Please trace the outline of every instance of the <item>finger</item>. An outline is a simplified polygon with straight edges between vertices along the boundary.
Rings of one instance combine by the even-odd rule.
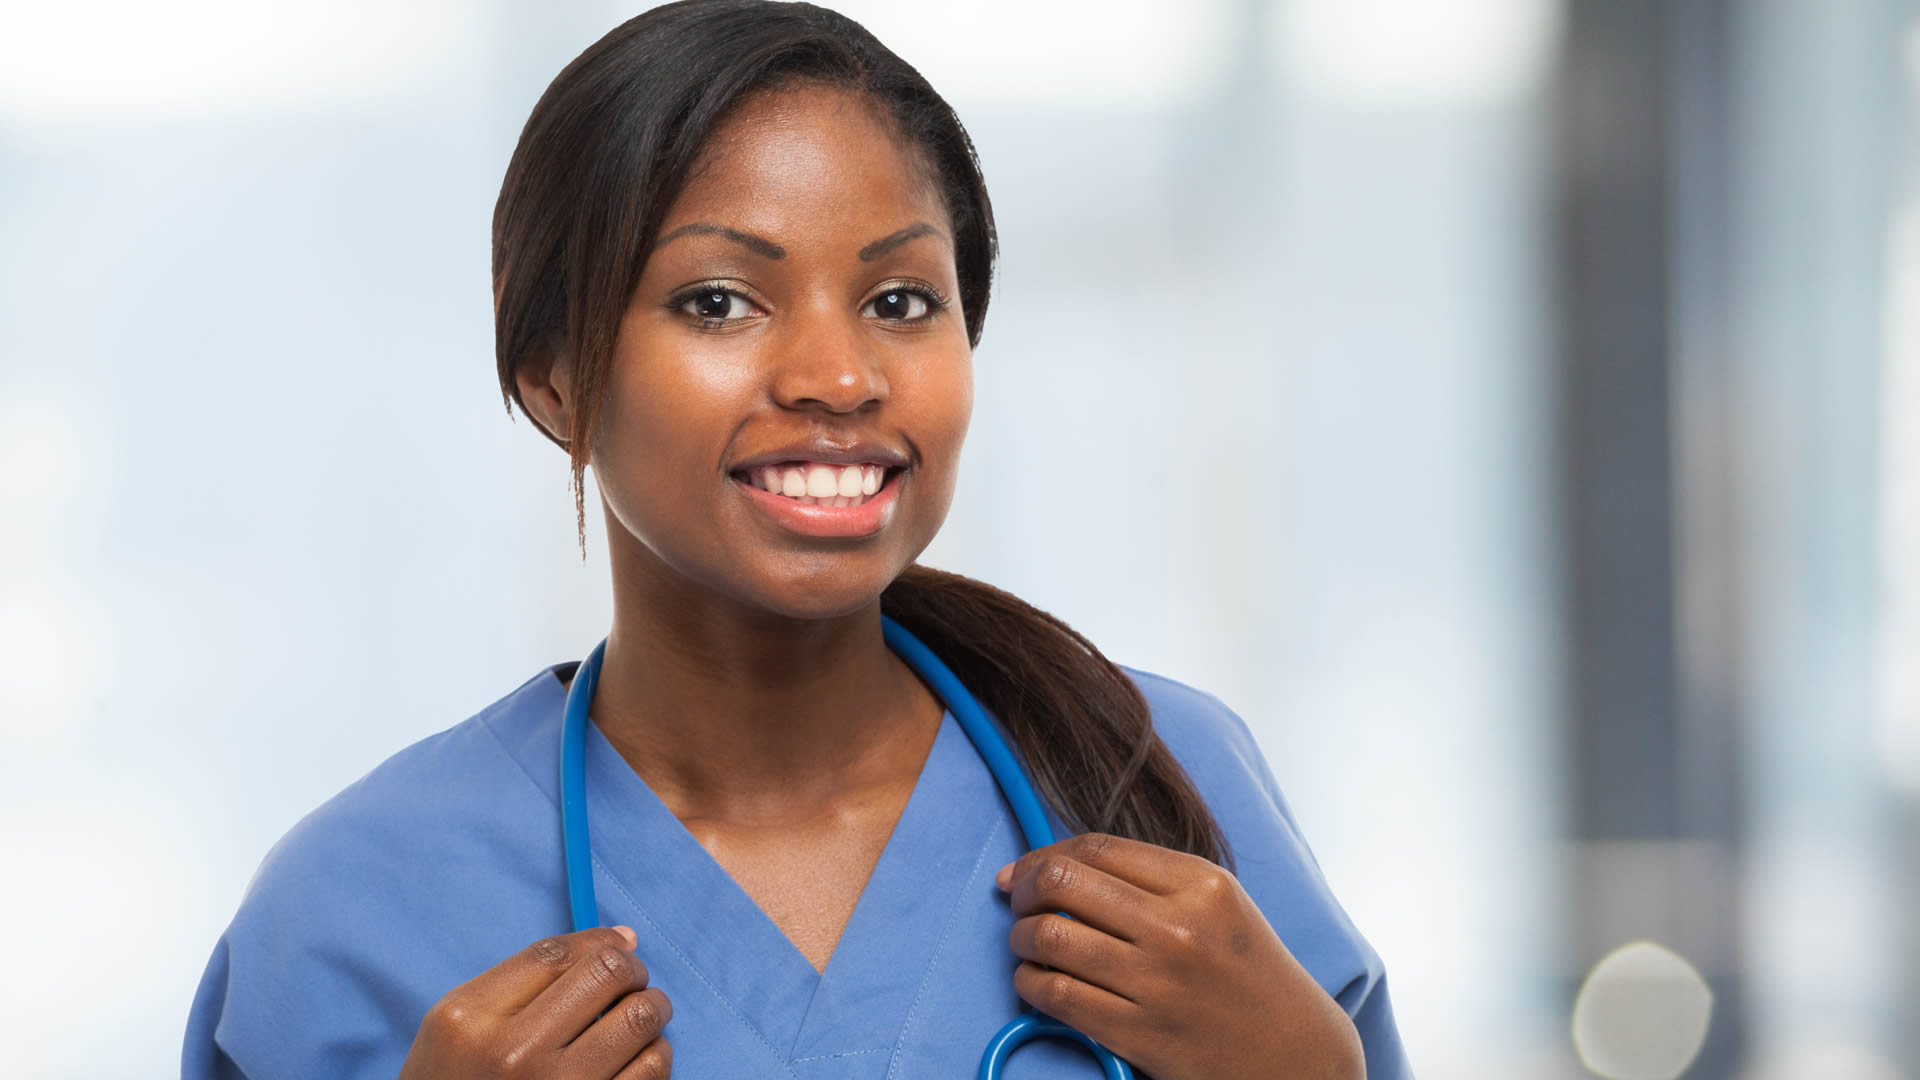
[[[1014,880],[1010,901],[1015,917],[1061,911],[1123,941],[1136,942],[1146,932],[1159,898],[1100,869],[1060,853],[1050,853],[1030,864],[1030,871]]]
[[[649,1045],[659,1038],[672,1015],[672,1006],[664,992],[655,986],[622,997],[563,1051],[571,1069],[577,1069],[582,1077],[607,1078],[622,1074]]]
[[[576,961],[518,1014],[517,1039],[530,1045],[557,1050],[577,1040],[615,1001],[648,987],[648,968],[621,942],[612,945],[602,944],[580,953]]]
[[[1136,840],[1104,833],[1083,833],[1031,851],[1001,870],[998,880],[1011,883],[1030,873],[1036,865],[1051,857],[1064,856],[1097,868],[1150,893],[1166,896],[1178,891],[1192,876],[1219,868],[1201,857]]]
[[[505,1016],[522,1010],[589,951],[610,947],[631,951],[635,942],[632,931],[625,927],[603,928],[585,930],[539,940],[463,985],[477,1006],[494,1015]]]
[[[1028,961],[1022,963],[1014,972],[1014,986],[1019,996],[1041,1012],[1076,1029],[1118,1053],[1125,1053],[1114,1044],[1116,1039],[1124,1040],[1127,1033],[1145,1027],[1145,1011],[1132,1002],[1062,971],[1052,970]]]
[[[653,1041],[616,1076],[613,1080],[666,1080],[670,1076],[672,1065],[672,1049],[667,1039],[662,1037]]]
[[[1145,955],[1139,947],[1114,937],[1086,924],[1049,912],[1018,919],[1010,931],[1009,944],[1019,958],[1061,971],[1130,1001],[1138,1002],[1139,996],[1129,992],[1142,973]]]

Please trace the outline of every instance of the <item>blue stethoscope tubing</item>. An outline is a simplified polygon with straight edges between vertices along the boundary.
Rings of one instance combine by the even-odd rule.
[[[981,706],[953,672],[928,647],[892,618],[882,615],[883,641],[932,687],[975,746],[1008,801],[1031,850],[1053,844],[1053,833],[1033,784]],[[606,644],[603,639],[578,668],[569,687],[562,736],[561,771],[561,807],[563,852],[571,918],[575,932],[600,925],[592,873],[585,795],[585,747],[589,713]],[[1032,1009],[1008,1023],[989,1041],[981,1060],[976,1080],[999,1080],[1006,1060],[1017,1047],[1034,1038],[1065,1038],[1079,1043],[1097,1058],[1107,1080],[1134,1080],[1129,1064],[1078,1030]]]

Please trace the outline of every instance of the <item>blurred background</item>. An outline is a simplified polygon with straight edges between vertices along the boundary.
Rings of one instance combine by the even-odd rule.
[[[1920,0],[1219,0],[906,4],[840,3],[930,77],[971,126],[999,215],[1004,259],[978,363],[975,421],[952,518],[924,561],[998,583],[1069,620],[1117,660],[1209,689],[1250,721],[1336,892],[1386,960],[1403,1035],[1422,1078],[1580,1078],[1568,1017],[1584,975],[1614,947],[1646,939],[1684,956],[1713,986],[1711,1029],[1689,1078],[1920,1078],[1920,192],[1914,165]],[[197,976],[265,850],[298,818],[401,746],[462,720],[545,665],[582,656],[610,620],[600,535],[581,564],[562,455],[502,410],[493,375],[488,241],[491,207],[521,123],[559,68],[639,6],[602,3],[125,1],[8,4],[0,52],[0,839],[6,863],[0,1021],[10,1076],[136,1077],[172,1072]]]

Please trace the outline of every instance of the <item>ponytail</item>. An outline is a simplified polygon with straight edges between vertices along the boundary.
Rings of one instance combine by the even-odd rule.
[[[1223,834],[1201,795],[1154,729],[1148,705],[1130,678],[1069,625],[1011,594],[980,581],[915,564],[882,593],[881,609],[932,648],[999,722],[1029,771],[1039,795],[1071,831],[1109,833],[1196,855],[1233,870]]]

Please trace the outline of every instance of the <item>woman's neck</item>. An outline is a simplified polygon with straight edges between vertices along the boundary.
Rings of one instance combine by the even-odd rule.
[[[616,582],[616,613],[592,709],[593,720],[614,747],[677,816],[738,825],[770,825],[802,819],[880,790],[913,785],[939,727],[945,707],[884,644],[878,602],[854,614],[827,619],[789,619],[711,598],[653,593]]]

